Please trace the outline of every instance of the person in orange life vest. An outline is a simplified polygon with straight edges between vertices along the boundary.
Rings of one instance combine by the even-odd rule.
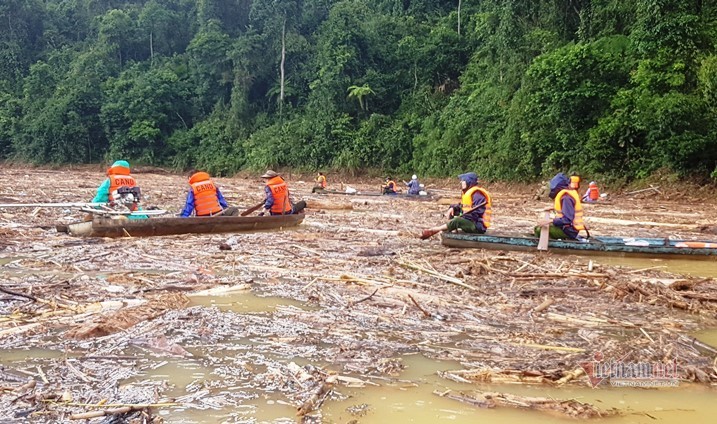
[[[387,195],[396,195],[397,193],[396,188],[396,184],[391,177],[386,177],[385,183],[382,187],[382,194]]]
[[[325,190],[327,186],[327,181],[326,177],[322,172],[318,172],[317,176],[315,179],[315,185],[312,190],[312,194],[319,190]]]
[[[600,197],[599,187],[595,181],[590,181],[588,189],[585,193],[581,201],[590,203],[598,201]]]
[[[478,177],[474,172],[459,175],[462,192],[462,199],[460,205],[452,205],[445,216],[451,220],[446,224],[423,231],[421,235],[421,239],[427,239],[442,231],[455,231],[460,230],[467,233],[476,233],[483,234],[491,226],[492,212],[492,199],[488,191],[478,185]]]
[[[130,166],[128,162],[124,160],[119,160],[114,162],[112,166],[107,171],[107,177],[98,188],[96,194],[92,200],[92,203],[111,203],[113,200],[113,194],[119,187],[128,187],[132,188],[137,186],[136,180],[130,175]],[[148,219],[147,215],[130,215],[128,219]],[[137,211],[142,210],[138,206]]]
[[[238,209],[235,207],[229,207],[220,190],[206,172],[200,172],[192,170],[190,173],[189,182],[190,188],[188,192],[184,208],[180,214],[180,217],[188,217],[193,214],[198,217],[211,216],[238,216]]]
[[[571,182],[566,175],[562,173],[558,173],[550,182],[550,192],[549,197],[554,200],[554,205],[550,208],[556,212],[555,218],[548,220],[540,220],[535,230],[535,235],[539,236],[542,226],[549,225],[550,238],[561,239],[586,240],[578,233],[586,229],[583,219],[583,210],[579,194],[577,193],[576,189],[571,188]]]
[[[302,201],[293,206],[290,200],[290,195],[287,183],[284,180],[279,174],[272,170],[268,170],[261,178],[265,180],[266,184],[264,189],[266,197],[264,203],[264,211],[258,215],[263,217],[267,212],[271,215],[287,215],[300,213],[306,206],[306,202]]]
[[[325,189],[327,186],[327,181],[326,177],[322,172],[318,172],[318,174],[316,178],[316,182],[319,188]]]

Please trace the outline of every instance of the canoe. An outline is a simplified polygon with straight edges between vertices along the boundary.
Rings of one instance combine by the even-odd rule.
[[[706,257],[717,258],[717,242],[676,240],[652,238],[593,237],[586,242],[570,240],[549,240],[549,249],[556,253],[591,255],[636,256],[677,257]],[[514,250],[533,251],[537,250],[539,238],[514,234],[478,234],[456,233],[442,233],[442,244],[449,247],[468,248],[477,248],[493,250]]]
[[[395,195],[385,195],[381,193],[375,192],[364,192],[348,193],[340,191],[323,189],[314,189],[313,193],[323,195],[340,195],[357,196],[380,197],[402,199],[407,200],[428,201],[432,201],[437,199],[432,194],[427,195],[409,195],[404,193],[400,193]]]
[[[178,217],[164,218],[152,218],[140,220],[115,219],[107,218],[96,218],[92,221],[68,224],[65,231],[71,235],[83,237],[124,237],[128,236],[137,237],[159,236],[184,234],[231,233],[267,230],[298,226],[304,220],[304,213],[295,215],[273,216],[249,216],[245,217],[234,216],[196,217],[182,218]],[[65,229],[58,226],[58,231],[64,231]]]
[[[323,195],[339,195],[362,196],[374,196],[378,197],[383,195],[381,193],[371,192],[366,193],[358,191],[357,192],[349,193],[341,191],[325,189],[315,188],[312,191],[312,193]]]

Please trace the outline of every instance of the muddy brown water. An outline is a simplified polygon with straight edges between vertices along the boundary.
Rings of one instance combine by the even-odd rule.
[[[425,423],[444,422],[471,423],[479,420],[494,423],[543,423],[575,421],[538,412],[504,409],[482,409],[438,396],[434,392],[470,390],[476,388],[528,396],[545,396],[591,403],[603,409],[616,408],[628,412],[623,416],[606,420],[615,423],[655,423],[712,422],[717,411],[717,390],[688,384],[677,388],[647,389],[632,389],[601,387],[597,389],[581,388],[568,388],[558,389],[541,386],[507,385],[478,386],[456,383],[437,376],[438,371],[463,368],[458,363],[434,360],[418,355],[407,355],[402,358],[406,369],[393,381],[375,380],[380,385],[361,388],[336,388],[347,399],[339,400],[328,400],[322,408],[323,418],[330,422],[347,422],[355,419],[362,423],[405,422],[410,423]],[[237,387],[249,398],[242,405],[212,410],[198,410],[187,408],[168,408],[158,411],[168,423],[212,423],[242,420],[257,422],[294,422],[295,408],[283,401],[281,395]],[[187,387],[194,382],[218,378],[215,368],[205,365],[194,359],[167,359],[165,365],[142,375],[138,378],[168,382],[170,388],[165,394],[173,398],[188,394]],[[280,306],[308,307],[300,301],[275,297],[260,297],[248,290],[221,296],[193,297],[189,306],[215,307],[240,314],[255,313],[272,313]],[[717,278],[717,262],[671,259],[607,258],[580,258],[587,264],[591,259],[596,267],[602,265],[626,267],[633,270],[658,269],[675,273]],[[62,357],[63,353],[51,350],[32,349],[3,351],[0,355],[0,364],[21,364],[46,358]],[[707,330],[694,335],[704,342],[717,347],[717,330]],[[6,265],[19,257],[0,258],[0,265]],[[304,362],[291,358],[277,358],[286,362]],[[252,343],[247,340],[236,340],[237,345]],[[358,408],[361,413],[349,412]]]
[[[478,421],[502,424],[572,422],[576,420],[559,418],[538,412],[504,409],[481,409],[436,395],[433,391],[444,392],[448,389],[456,391],[475,389],[474,385],[456,383],[439,377],[436,372],[461,368],[459,363],[429,359],[419,355],[407,355],[402,359],[406,368],[394,382],[376,381],[380,385],[354,389],[338,388],[341,393],[349,396],[345,400],[327,401],[322,409],[323,417],[330,422],[348,422],[355,419],[362,423],[400,422],[426,424],[438,422],[473,423]],[[603,409],[616,408],[626,411],[627,415],[605,421],[613,423],[658,423],[672,424],[713,422],[717,409],[717,390],[693,385],[660,389],[576,388],[558,389],[541,386],[503,385],[484,386],[476,388],[493,391],[502,391],[527,396],[553,397],[559,399],[575,399],[593,404]],[[168,423],[215,423],[243,417],[261,422],[294,422],[295,408],[266,393],[256,393],[256,399],[248,400],[244,407],[206,411],[187,410],[177,411],[166,410],[161,412]],[[197,305],[215,306],[240,313],[272,312],[278,305],[301,306],[300,302],[273,297],[258,297],[250,292],[229,295],[195,298],[191,301]],[[145,374],[145,378],[165,380],[174,386],[169,396],[180,396],[187,393],[182,389],[194,381],[210,378],[214,370],[210,367],[202,367],[195,362],[178,360]],[[606,258],[594,262],[639,269],[663,266],[670,272],[713,277],[717,275],[717,263],[683,260],[659,260],[624,258]],[[717,345],[717,329],[695,334],[699,339],[711,345]],[[349,411],[359,405],[365,405],[364,415],[353,414]]]
[[[686,385],[676,388],[649,389],[597,388],[553,388],[542,386],[506,385],[477,386],[452,382],[437,375],[438,371],[463,368],[459,363],[429,359],[419,355],[404,355],[403,360],[405,368],[397,378],[374,380],[379,385],[360,388],[337,387],[338,392],[347,397],[342,400],[327,400],[321,411],[325,422],[345,423],[354,420],[365,423],[405,422],[423,424],[439,422],[462,423],[487,422],[500,424],[572,422],[576,420],[559,418],[539,412],[505,409],[482,409],[438,396],[434,392],[456,391],[478,389],[529,396],[552,397],[559,399],[575,399],[593,404],[603,409],[616,408],[625,411],[626,415],[604,421],[612,423],[658,423],[672,424],[713,422],[717,409],[716,397],[717,390],[695,385]],[[257,422],[262,423],[295,422],[295,407],[283,401],[281,395],[263,391],[237,387],[227,389],[240,391],[248,398],[239,406],[209,410],[198,410],[179,407],[163,409],[159,411],[167,423],[188,423]],[[188,394],[188,386],[193,383],[221,378],[215,369],[194,358],[184,359],[166,358],[166,364],[132,379],[166,381],[170,387],[165,396],[178,397]],[[289,305],[304,307],[301,302],[275,297],[260,297],[248,291],[222,296],[193,297],[192,306],[215,306],[223,310],[239,313],[272,313],[278,306]],[[56,358],[64,355],[60,352],[39,349],[23,350],[4,351],[0,356],[0,364],[17,365],[44,358]],[[717,330],[699,332],[696,336],[704,342],[717,346]],[[622,265],[640,268],[650,264],[635,262]],[[304,363],[294,358],[277,358],[286,362]],[[236,340],[237,345],[251,343],[244,340]],[[672,267],[671,261],[664,266]]]

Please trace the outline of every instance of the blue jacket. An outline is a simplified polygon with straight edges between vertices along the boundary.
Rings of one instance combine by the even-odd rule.
[[[408,188],[408,194],[411,195],[418,195],[420,192],[420,184],[418,180],[413,180],[412,178],[412,180],[406,183],[406,185]]]
[[[264,209],[271,209],[271,208],[274,204],[274,199],[273,195],[269,186],[268,185],[264,187],[264,189],[266,198],[265,200]]]
[[[194,197],[193,190],[190,189],[188,193],[184,208],[180,215],[182,217],[187,217],[191,216],[194,212],[195,208],[195,202]],[[224,209],[228,208],[228,205],[219,188],[217,186],[216,192],[219,203]]]

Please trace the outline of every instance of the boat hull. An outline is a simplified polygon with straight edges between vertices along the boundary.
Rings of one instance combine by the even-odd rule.
[[[70,235],[82,237],[144,237],[186,234],[203,234],[249,232],[294,227],[300,224],[304,218],[304,214],[291,215],[256,217],[231,217],[225,216],[177,218],[152,218],[141,220],[133,220],[100,218],[87,222],[80,222],[67,225],[67,231]]]
[[[581,242],[570,240],[549,240],[549,248],[551,252],[568,254],[589,255],[660,257],[697,258],[708,258],[717,259],[717,248],[703,247],[696,247],[702,245],[709,246],[713,242],[691,241],[645,238],[594,237],[588,242]],[[442,244],[449,247],[466,248],[477,248],[491,250],[502,250],[537,251],[538,238],[507,234],[478,234],[456,233],[442,233]],[[686,243],[688,247],[679,247],[682,243]]]
[[[313,193],[321,195],[341,195],[361,197],[384,197],[388,199],[398,199],[422,201],[435,201],[437,198],[431,195],[409,195],[404,193],[400,193],[395,195],[385,195],[380,193],[370,192],[364,192],[348,193],[339,191],[323,189],[314,189]]]

